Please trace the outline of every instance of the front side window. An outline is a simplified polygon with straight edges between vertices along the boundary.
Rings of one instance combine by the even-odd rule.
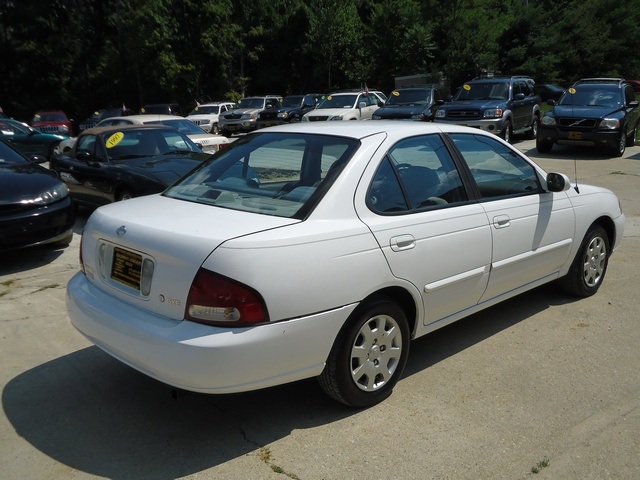
[[[370,208],[377,213],[387,213],[410,212],[430,207],[437,207],[467,200],[466,192],[462,184],[458,171],[450,154],[439,135],[426,135],[402,140],[390,149],[377,171],[367,196],[367,201]]]
[[[451,134],[450,136],[465,160],[478,187],[481,197],[487,199],[522,195],[543,192],[536,173],[532,165],[514,151],[497,140],[486,135],[464,134]]]
[[[326,191],[359,146],[358,140],[324,135],[304,134],[262,133],[240,139],[203,164],[200,168],[166,191],[165,195],[174,198],[226,208],[262,214],[292,218],[303,218]]]

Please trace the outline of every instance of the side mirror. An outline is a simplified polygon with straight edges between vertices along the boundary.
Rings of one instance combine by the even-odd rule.
[[[44,163],[48,161],[46,157],[42,155],[38,154],[33,154],[28,157],[29,161],[33,163],[40,164]]]
[[[547,190],[550,192],[560,192],[569,190],[571,188],[571,184],[570,180],[567,175],[560,173],[553,172],[548,174],[546,179],[547,185]]]
[[[361,109],[367,107],[367,103],[363,101],[360,101],[358,107]]]
[[[524,100],[525,98],[525,97],[524,93],[518,93],[514,96],[514,100]]]
[[[86,151],[82,150],[84,151],[78,151],[75,156],[76,160],[84,162],[89,163],[93,160],[93,154],[90,152]]]

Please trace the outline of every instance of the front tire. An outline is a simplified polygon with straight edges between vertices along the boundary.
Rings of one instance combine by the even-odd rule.
[[[584,239],[567,275],[559,280],[560,285],[566,292],[576,296],[583,297],[591,296],[598,291],[606,273],[610,252],[610,242],[606,231],[601,227],[597,225],[591,227],[586,234]]]
[[[536,139],[536,148],[539,153],[548,153],[552,150],[553,144],[553,142],[544,141],[538,136]]]
[[[127,188],[123,188],[119,190],[118,191],[115,196],[115,201],[125,201],[134,198],[134,197],[133,193]]]
[[[623,129],[620,133],[617,146],[611,148],[611,155],[614,157],[619,157],[623,156],[626,150],[627,138],[626,134]]]
[[[408,323],[405,313],[397,304],[386,297],[376,297],[360,307],[354,312],[336,339],[324,369],[318,380],[324,391],[336,400],[353,407],[367,407],[377,404],[390,396],[395,385],[403,372],[409,352],[410,335]]]

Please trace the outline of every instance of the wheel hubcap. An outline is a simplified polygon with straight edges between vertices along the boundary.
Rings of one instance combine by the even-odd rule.
[[[402,349],[402,334],[396,321],[391,317],[384,315],[378,315],[364,323],[356,336],[351,352],[351,377],[360,390],[369,392],[374,391],[382,387],[393,377],[400,360]]]
[[[590,243],[585,253],[583,273],[585,282],[588,287],[594,287],[601,281],[606,263],[606,246],[604,240],[599,237],[595,237]]]

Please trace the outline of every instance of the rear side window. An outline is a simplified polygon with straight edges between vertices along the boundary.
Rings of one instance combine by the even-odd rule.
[[[439,135],[426,135],[403,140],[390,149],[377,171],[367,196],[368,207],[375,212],[384,214],[389,213],[410,212],[427,208],[438,207],[467,200],[467,196],[452,158]]]
[[[450,134],[452,139],[464,158],[479,190],[482,198],[487,199],[515,196],[542,192],[538,177],[533,166],[511,149],[495,139],[483,135],[465,134]]]

